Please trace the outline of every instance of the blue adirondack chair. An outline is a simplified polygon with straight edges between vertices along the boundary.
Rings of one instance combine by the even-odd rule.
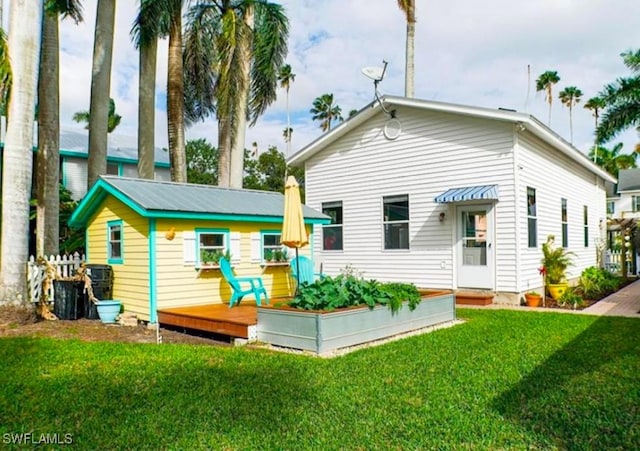
[[[245,295],[252,294],[255,296],[257,305],[261,305],[261,294],[264,294],[265,302],[267,305],[269,302],[268,296],[261,277],[237,277],[234,275],[229,261],[222,257],[219,262],[220,266],[220,270],[232,289],[232,295],[229,305],[230,309],[235,304],[240,302]],[[241,288],[243,284],[248,288]]]
[[[313,284],[315,281],[324,277],[323,273],[314,272],[314,266],[312,261],[307,256],[297,256],[291,260],[290,266],[291,268],[291,275],[297,284],[296,291],[297,292],[298,285],[304,283]]]

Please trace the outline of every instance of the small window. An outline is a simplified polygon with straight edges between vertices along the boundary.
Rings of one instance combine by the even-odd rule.
[[[383,197],[383,217],[384,239],[384,249],[409,249],[409,195],[399,195],[397,196],[387,196]]]
[[[108,248],[107,252],[108,256],[108,263],[123,263],[123,229],[122,220],[112,221],[107,223],[108,233]]]
[[[610,215],[614,215],[615,213],[615,202],[613,201],[608,201],[607,204],[607,214]]]
[[[227,243],[228,241],[227,236],[229,231],[219,230],[196,230],[197,256],[197,266],[200,266],[206,263],[215,263],[219,260],[220,256],[224,255],[228,248]]]
[[[632,211],[635,212],[639,212],[640,210],[640,196],[632,196]]]
[[[588,219],[588,207],[585,205],[583,209],[583,217],[584,237],[584,247],[589,247],[589,240]]]
[[[563,198],[561,200],[561,213],[562,235],[562,247],[567,249],[568,245],[568,225],[567,204],[567,200]]]
[[[262,247],[261,253],[263,262],[268,261],[279,261],[288,260],[289,257],[287,249],[281,243],[281,232],[273,231],[262,232],[261,248]]]
[[[343,206],[341,201],[334,202],[322,203],[322,212],[331,218],[331,223],[323,226],[323,250],[343,250]]]
[[[119,165],[114,163],[107,163],[107,175],[121,175]]]
[[[536,192],[535,188],[527,187],[527,209],[528,231],[528,248],[537,248],[537,213]]]

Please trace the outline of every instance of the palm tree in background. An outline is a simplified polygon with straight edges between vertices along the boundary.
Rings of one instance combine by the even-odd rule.
[[[43,1],[33,1],[12,2],[10,11],[8,47],[13,79],[8,111],[9,118],[2,162],[2,220],[0,251],[0,304],[28,303],[25,270],[28,256],[29,226],[29,204],[32,182],[33,132],[38,74]]]
[[[280,87],[284,88],[286,92],[286,100],[287,122],[287,126],[284,131],[284,135],[285,141],[287,145],[286,157],[288,158],[290,154],[291,143],[292,135],[292,129],[290,123],[289,96],[289,92],[291,83],[295,81],[296,74],[293,73],[290,65],[285,63],[280,69],[278,76],[278,80],[280,83]]]
[[[109,101],[109,105],[107,123],[107,133],[111,133],[120,124],[122,117],[116,113],[116,108],[114,99],[110,98]],[[91,113],[88,111],[79,111],[74,114],[73,120],[78,123],[85,123],[85,129],[89,130],[92,123],[91,118]]]
[[[313,102],[313,107],[309,110],[312,115],[312,120],[316,121],[320,121],[320,127],[323,132],[329,131],[331,128],[332,122],[337,121],[342,121],[341,110],[340,106],[334,104],[334,95],[331,93],[327,93],[316,98]]]
[[[548,126],[551,126],[551,118],[552,104],[553,98],[552,89],[553,85],[560,81],[557,71],[546,71],[540,75],[536,81],[536,91],[545,91],[545,100],[549,105],[548,122]]]
[[[625,64],[632,72],[632,76],[619,78],[614,82],[605,86],[599,96],[603,98],[607,105],[601,122],[596,130],[598,142],[606,142],[633,125],[640,134],[640,49],[633,51],[629,50],[621,55]],[[636,147],[636,152],[640,152],[640,143]]]
[[[563,89],[559,94],[559,98],[563,104],[569,108],[570,135],[570,142],[573,143],[573,127],[572,116],[573,106],[580,102],[583,94],[581,90],[574,86],[568,86]]]
[[[182,22],[183,8],[189,0],[142,0],[138,14],[134,22],[131,32],[135,44],[145,55],[140,54],[140,59],[145,59],[144,64],[141,63],[141,83],[140,90],[155,100],[155,82],[150,73],[155,65],[155,56],[150,55],[156,51],[148,46],[154,46],[153,40],[168,37],[169,41],[167,71],[167,122],[171,178],[174,182],[187,182],[187,169],[185,143],[185,94],[183,60],[183,37]],[[153,166],[152,157],[145,153],[145,174]],[[147,137],[144,152],[152,153],[154,149],[150,147],[148,134],[142,134]],[[138,108],[150,109],[149,103],[143,103]],[[139,129],[148,125],[139,119]]]
[[[144,179],[155,179],[155,95],[158,37],[160,33],[158,23],[152,20],[161,13],[149,11],[153,8],[162,7],[161,3],[156,0],[141,0],[140,7],[130,33],[135,46],[139,52],[139,68],[138,117],[138,160],[137,167],[138,177]]]
[[[59,92],[60,88],[59,75],[60,68],[59,59],[59,17],[65,18],[70,17],[77,24],[83,20],[81,3],[77,0],[47,0],[44,4],[44,10],[42,26],[42,38],[38,87],[38,151],[36,155],[35,181],[36,185],[36,256],[58,255],[60,239],[59,232],[59,212],[60,208],[59,191],[59,159],[60,109]]]
[[[623,143],[617,143],[613,148],[609,149],[602,146],[595,146],[590,150],[589,157],[593,159],[596,164],[617,178],[619,170],[624,169],[635,168],[637,163],[638,153],[633,151],[631,154],[621,154]]]
[[[415,9],[415,0],[397,0],[398,6],[405,14],[407,26],[406,29],[406,46],[405,69],[405,97],[414,97],[414,80],[415,68],[414,64],[415,44],[415,26],[416,22]]]
[[[8,43],[6,34],[3,29],[0,28],[0,116],[7,116],[8,105],[12,82],[11,67],[9,59]],[[0,142],[2,138],[0,135]]]
[[[89,139],[87,191],[89,191],[100,175],[106,174],[107,166],[107,145],[109,98],[111,79],[111,72],[115,17],[116,0],[98,0],[97,6],[93,53],[93,62],[90,99],[89,132]]]
[[[598,128],[598,120],[600,116],[600,112],[606,107],[606,103],[603,98],[599,97],[600,96],[596,96],[591,98],[584,104],[584,108],[592,111],[592,115],[594,116],[594,130]]]
[[[275,99],[278,85],[278,74],[287,53],[288,20],[281,5],[264,0],[213,1],[201,1],[189,10],[185,40],[185,64],[187,115],[190,120],[200,120],[215,112],[218,123],[218,139],[219,159],[218,186],[242,187],[246,127],[255,125],[258,118]]]

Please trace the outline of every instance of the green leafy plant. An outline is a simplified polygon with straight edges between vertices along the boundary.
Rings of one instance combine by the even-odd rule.
[[[213,250],[201,250],[201,263],[206,264],[211,264],[215,265],[219,264],[220,259],[224,258],[229,261],[231,260],[231,252],[228,250],[224,251],[215,249]]]
[[[264,254],[264,260],[268,262],[272,261],[273,259],[273,251],[270,249],[265,249]]]
[[[387,305],[394,313],[400,309],[404,301],[408,301],[409,308],[413,310],[421,300],[417,288],[411,284],[399,283],[381,283],[375,280],[367,280],[350,275],[341,275],[334,277],[326,277],[312,284],[302,283],[298,295],[288,304],[292,307],[307,310],[323,310],[327,311],[361,305],[366,305],[372,309],[377,305]]]
[[[582,271],[579,282],[579,286],[581,289],[584,297],[588,299],[598,299],[613,292],[618,290],[622,282],[622,278],[611,273],[601,268],[594,267],[592,266]]]
[[[536,291],[531,291],[527,292],[528,295],[533,296],[542,296]]]
[[[555,235],[548,235],[547,240],[542,246],[543,257],[541,261],[546,280],[546,284],[558,284],[566,281],[566,270],[572,263],[573,253],[568,251],[564,248],[555,246]]]
[[[558,302],[561,306],[570,305],[574,309],[584,304],[584,300],[580,295],[578,290],[574,287],[570,287],[562,293]]]

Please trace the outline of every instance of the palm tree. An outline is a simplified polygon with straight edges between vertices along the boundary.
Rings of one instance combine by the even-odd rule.
[[[621,154],[623,143],[617,143],[611,150],[601,146],[595,146],[590,150],[589,157],[593,159],[596,164],[617,178],[620,169],[636,168],[637,159],[639,154],[637,152],[633,152],[630,154]]]
[[[219,175],[217,183],[221,186],[241,187],[244,162],[244,150],[246,125],[253,126],[259,117],[276,98],[279,69],[283,64],[287,52],[288,20],[281,5],[264,0],[215,1],[209,0],[198,3],[190,9],[185,39],[185,65],[187,112],[190,120],[202,119],[215,112],[218,122]]]
[[[295,81],[296,74],[293,73],[290,64],[284,64],[280,69],[278,76],[278,80],[280,83],[280,87],[284,88],[286,92],[286,100],[287,122],[287,126],[285,130],[284,136],[287,147],[286,156],[288,157],[290,154],[292,131],[290,124],[289,97],[289,92],[291,83]]]
[[[7,37],[3,29],[0,28],[0,116],[5,116],[6,118],[10,92],[12,82],[11,67],[9,59],[9,55]],[[1,135],[0,140],[1,142]]]
[[[107,164],[107,143],[109,99],[111,75],[112,56],[116,0],[98,0],[97,7],[93,54],[93,62],[90,101],[89,145],[88,164],[88,191],[101,175],[106,174]]]
[[[598,127],[598,123],[599,115],[600,111],[606,107],[606,102],[601,97],[597,96],[591,98],[585,103],[584,108],[591,110],[593,113],[595,125],[594,130],[594,134]],[[597,158],[597,147],[599,143],[596,136],[594,152],[594,163]]]
[[[560,77],[558,76],[557,71],[546,71],[540,75],[536,81],[536,91],[545,91],[545,101],[549,104],[548,123],[549,127],[551,124],[551,114],[553,97],[552,92],[552,86],[560,81]]]
[[[109,105],[107,121],[107,132],[110,133],[120,124],[122,117],[115,112],[115,102],[111,97],[109,100]],[[89,111],[79,111],[74,114],[73,119],[76,122],[81,123],[85,123],[85,129],[90,130],[91,120],[91,115]]]
[[[338,105],[334,105],[334,97],[332,93],[330,94],[326,93],[316,98],[313,102],[313,108],[309,110],[312,115],[312,120],[320,121],[320,127],[323,132],[331,129],[331,125],[333,121],[342,121],[343,119],[341,115],[341,109]]]
[[[616,135],[630,127],[635,126],[637,131],[640,133],[640,48],[634,52],[630,50],[622,54],[625,65],[632,71],[632,75],[629,77],[618,78],[615,82],[608,84],[599,95],[607,104],[602,120],[596,131],[598,142],[606,142],[615,137]],[[640,152],[640,144],[638,144],[635,150]]]
[[[44,5],[44,11],[42,27],[42,39],[38,88],[38,151],[36,157],[35,179],[36,185],[36,255],[40,256],[58,254],[60,241],[59,232],[59,136],[60,132],[59,105],[59,35],[58,22],[59,16],[72,18],[77,24],[82,21],[82,6],[78,0],[47,0]]]
[[[148,10],[158,6],[157,0],[142,0],[139,11],[132,28],[131,35],[135,46],[139,51],[139,82],[138,105],[138,157],[137,170],[139,178],[148,179],[155,179],[155,154],[155,92],[158,40],[157,23],[151,20],[155,16]]]
[[[189,0],[143,0],[131,32],[135,42],[145,54],[145,73],[139,75],[143,78],[140,89],[155,97],[155,83],[149,72],[155,63],[146,59],[151,58],[152,49],[146,48],[153,38],[160,38],[169,37],[167,88],[167,118],[169,150],[172,181],[181,182],[187,182],[187,169],[185,143],[185,93],[182,49],[183,45],[182,17],[183,7]],[[139,117],[139,129],[148,126]],[[149,166],[150,157],[147,155],[145,166]],[[143,152],[152,152],[148,144]],[[145,108],[150,109],[149,105],[145,104]]]
[[[29,201],[32,182],[33,122],[36,99],[43,6],[43,1],[12,2],[10,13],[10,31],[8,41],[9,56],[12,63],[13,84],[11,98],[9,104],[9,118],[2,162],[2,209],[0,285],[0,304],[27,303],[25,268],[27,263],[29,231]]]
[[[563,104],[569,108],[570,130],[570,142],[573,143],[573,131],[572,114],[573,106],[580,102],[583,94],[581,90],[574,86],[568,86],[559,93],[559,98]]]
[[[405,14],[407,23],[406,32],[406,39],[405,84],[405,97],[414,97],[414,74],[415,70],[414,65],[414,57],[415,25],[416,21],[415,10],[415,0],[397,0],[398,6]]]

